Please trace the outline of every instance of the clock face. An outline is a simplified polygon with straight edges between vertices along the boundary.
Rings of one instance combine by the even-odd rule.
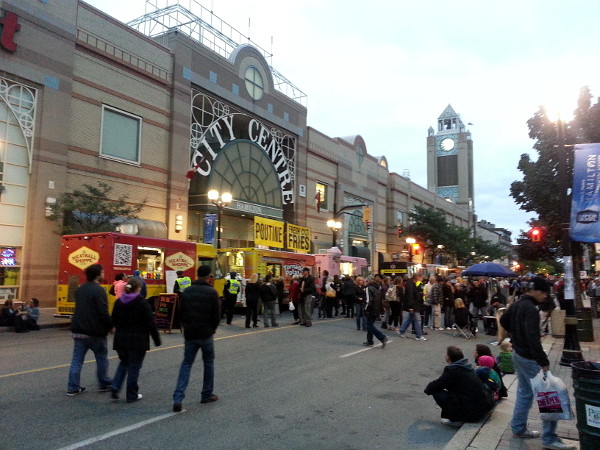
[[[455,143],[453,139],[449,138],[446,138],[441,141],[440,146],[441,150],[445,151],[449,151],[453,149],[455,145]]]

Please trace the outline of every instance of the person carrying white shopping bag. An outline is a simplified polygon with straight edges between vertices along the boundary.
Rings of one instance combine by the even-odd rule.
[[[539,312],[536,305],[545,301],[550,290],[550,286],[543,277],[535,276],[528,285],[528,290],[522,294],[520,300],[512,304],[501,317],[500,323],[511,335],[511,342],[513,346],[513,363],[518,379],[517,393],[511,425],[513,436],[517,438],[536,438],[540,436],[539,431],[529,430],[527,426],[527,419],[534,397],[531,380],[541,371],[548,372],[550,362],[542,347],[539,329]],[[547,449],[575,449],[578,447],[561,441],[556,433],[557,419],[550,420],[542,418],[543,426],[542,439],[543,447]]]
[[[541,370],[531,381],[532,390],[535,396],[540,413],[539,415],[540,419],[549,421],[566,420],[572,420],[574,417],[572,410],[567,388],[565,384],[560,378],[555,376],[549,371]]]

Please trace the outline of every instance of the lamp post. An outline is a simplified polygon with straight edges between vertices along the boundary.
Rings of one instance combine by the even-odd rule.
[[[217,207],[217,249],[221,249],[221,229],[222,211],[224,207],[232,201],[232,194],[228,192],[221,193],[220,194],[218,190],[212,189],[207,192],[208,199]]]
[[[566,366],[570,366],[572,362],[583,361],[582,353],[577,334],[577,318],[575,314],[575,298],[572,255],[571,250],[570,225],[570,204],[567,191],[569,187],[568,176],[567,158],[564,131],[564,122],[559,115],[557,119],[557,127],[559,158],[559,176],[561,227],[561,241],[564,265],[564,299],[566,316],[565,319],[565,333],[563,349],[560,365]]]
[[[332,219],[331,219],[327,221],[327,225],[332,231],[332,247],[336,247],[337,245],[337,235],[338,231],[342,228],[342,222],[338,220]]]
[[[416,242],[416,238],[412,238],[408,237],[410,238],[406,238],[406,243],[408,244],[409,248],[409,262],[412,262],[413,260],[413,246]]]

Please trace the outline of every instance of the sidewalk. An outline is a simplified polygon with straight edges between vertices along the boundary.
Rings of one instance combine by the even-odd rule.
[[[483,449],[488,450],[539,450],[543,448],[541,439],[523,439],[513,438],[510,426],[516,393],[517,383],[515,375],[507,375],[503,378],[507,386],[509,395],[498,404],[490,416],[478,423],[464,424],[457,432],[452,440],[446,445],[445,449],[450,450]],[[562,379],[568,387],[573,412],[575,415],[575,402],[571,372],[571,368],[559,365],[562,355],[564,339],[548,336],[542,339],[542,345],[549,356],[551,372]],[[600,319],[594,319],[594,325],[595,342],[580,342],[584,361],[600,361]],[[576,418],[570,421],[559,421],[557,433],[564,441],[575,442],[579,441],[579,434],[576,426],[577,422]],[[541,422],[535,401],[529,415],[529,429],[541,431]]]
[[[40,318],[38,324],[42,328],[68,327],[71,323],[70,319],[52,317],[56,310],[56,308],[40,308]],[[12,327],[0,326],[0,333],[10,332],[14,334],[14,328]]]

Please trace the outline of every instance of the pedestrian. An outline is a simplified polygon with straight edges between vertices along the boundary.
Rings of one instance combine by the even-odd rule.
[[[180,412],[182,408],[182,402],[185,397],[185,391],[188,385],[193,363],[199,350],[201,350],[204,368],[203,379],[203,386],[201,396],[201,403],[208,403],[218,401],[218,396],[213,393],[214,385],[214,364],[215,354],[213,337],[220,323],[220,303],[217,291],[209,285],[210,267],[205,265],[199,267],[197,271],[198,279],[188,288],[183,292],[181,304],[181,321],[184,331],[184,357],[179,372],[176,388],[173,394],[173,412]]]
[[[233,270],[230,274],[230,278],[225,283],[223,292],[225,300],[224,305],[225,312],[226,318],[226,323],[231,326],[238,295],[241,289],[241,283],[236,279],[237,273]]]
[[[338,275],[334,275],[333,280],[333,287],[336,293],[336,295],[334,299],[333,300],[333,306],[335,310],[335,316],[336,318],[339,314],[339,307],[342,299],[341,290],[342,285],[341,284],[340,276]]]
[[[277,297],[278,310],[281,314],[283,303],[284,298],[285,300],[285,285],[284,278],[281,276],[277,277],[274,277],[272,281],[276,289]]]
[[[293,324],[296,325],[300,324],[299,315],[300,291],[300,284],[298,275],[293,275],[291,283],[289,289],[289,303],[294,306],[292,311],[294,320]]]
[[[404,295],[403,281],[401,276],[397,276],[393,281],[393,282],[386,292],[385,298],[388,302],[390,310],[390,314],[388,320],[388,326],[394,331],[399,331],[399,320],[401,313],[401,308]]]
[[[260,298],[260,287],[259,276],[257,273],[253,273],[246,285],[245,291],[246,305],[246,314],[245,327],[249,329],[251,320],[254,328],[258,327],[257,323],[258,321],[258,306]]]
[[[441,310],[444,299],[443,292],[443,287],[444,279],[440,276],[435,276],[435,282],[431,289],[429,300],[431,306],[432,312],[433,324],[432,329],[437,330],[443,330],[441,319]]]
[[[542,347],[539,329],[539,312],[536,306],[544,302],[549,294],[550,286],[544,278],[537,276],[531,279],[528,290],[520,295],[520,300],[512,304],[500,318],[501,325],[511,334],[511,341],[513,348],[513,365],[517,375],[518,383],[517,392],[511,425],[513,436],[519,438],[538,438],[541,433],[527,428],[527,420],[534,396],[530,380],[541,371],[548,372],[550,363]],[[556,433],[557,421],[542,420],[542,442],[544,447],[550,449],[574,449],[575,447],[562,442]]]
[[[299,309],[301,325],[308,327],[312,326],[311,312],[313,299],[316,294],[316,289],[314,277],[310,273],[310,269],[306,266],[302,271],[302,277],[300,281],[300,311]]]
[[[80,385],[80,376],[85,356],[88,350],[92,350],[95,356],[96,364],[96,372],[100,392],[106,392],[110,391],[112,381],[107,375],[109,365],[108,360],[107,335],[112,328],[112,322],[108,310],[108,301],[106,291],[100,284],[104,276],[103,266],[99,264],[94,264],[85,269],[86,282],[75,291],[75,310],[72,317],[71,328],[74,345],[72,361],[70,368],[67,391],[67,396],[74,396],[85,392],[87,388]]]
[[[446,360],[447,364],[441,377],[429,383],[425,389],[425,394],[433,396],[437,404],[442,408],[441,415],[441,422],[446,425],[453,426],[462,426],[463,422],[474,422],[479,420],[494,407],[492,397],[485,387],[473,368],[464,355],[461,349],[455,346],[448,346],[446,354]]]
[[[318,304],[318,319],[326,319],[326,305],[327,301],[326,294],[329,276],[328,270],[324,270],[322,277],[320,281],[320,292]]]
[[[355,292],[354,302],[355,308],[355,314],[357,330],[367,331],[367,323],[364,309],[366,296],[365,289],[366,289],[365,282],[364,278],[360,276],[356,278],[355,287],[354,286]]]
[[[113,284],[109,293],[115,297],[115,299],[119,299],[122,295],[125,290],[125,287],[127,283],[126,273],[117,273],[115,277]]]
[[[366,346],[373,346],[373,334],[382,344],[382,349],[385,348],[388,338],[375,326],[375,322],[380,316],[382,312],[381,287],[377,280],[371,278],[365,290],[365,313],[367,325],[367,341],[362,344]]]
[[[444,321],[443,325],[446,330],[450,330],[452,326],[453,322],[452,317],[454,310],[454,302],[455,298],[453,285],[450,280],[446,280],[442,285],[443,301],[443,307]]]
[[[112,316],[112,321],[115,331],[113,349],[117,351],[120,361],[111,385],[111,398],[115,401],[119,399],[119,393],[126,375],[127,376],[126,391],[126,403],[136,402],[142,398],[138,386],[138,378],[146,353],[150,349],[149,340],[151,335],[156,348],[161,345],[161,339],[150,306],[140,294],[141,288],[141,282],[136,278],[131,278],[126,284],[124,292],[114,305]]]
[[[190,286],[192,281],[190,277],[186,276],[184,276],[184,272],[182,271],[178,271],[176,272],[177,278],[174,284],[173,292],[176,294],[182,294],[185,289]],[[181,295],[179,295],[179,298],[181,298]]]
[[[405,293],[403,305],[403,310],[407,313],[400,329],[397,333],[403,338],[407,338],[405,334],[409,325],[413,325],[416,335],[416,340],[420,341],[424,341],[428,340],[423,335],[421,324],[421,311],[423,307],[423,292],[421,288],[422,284],[423,275],[419,273],[415,273],[412,278],[407,280],[405,287]]]
[[[132,276],[137,278],[141,281],[142,285],[140,293],[141,296],[147,299],[148,298],[147,291],[147,286],[145,280],[141,277],[141,273],[140,270],[135,270]]]
[[[344,277],[342,285],[342,292],[345,304],[346,310],[346,318],[354,318],[354,304],[356,295],[355,286],[355,280],[350,276],[348,275]]]
[[[390,287],[391,283],[391,277],[384,277],[380,286],[380,294],[382,301],[382,305],[383,315],[381,327],[383,329],[388,329],[388,321],[391,315],[391,310],[389,302],[386,295]]]
[[[273,278],[271,274],[266,274],[264,281],[260,286],[260,295],[263,305],[263,320],[265,328],[269,327],[268,317],[270,314],[271,320],[271,326],[275,327],[279,326],[276,321],[276,314],[275,306],[277,302],[277,295],[276,286],[272,282]]]
[[[335,287],[334,279],[333,277],[329,277],[326,284],[326,289],[324,301],[325,301],[325,308],[326,318],[333,318],[333,310],[335,305],[337,294]]]
[[[427,285],[426,283],[423,289],[424,295],[424,302],[425,304],[421,311],[422,311],[422,322],[423,328],[433,328],[432,311],[432,304],[431,293],[433,288],[436,284],[436,276],[430,276]]]

